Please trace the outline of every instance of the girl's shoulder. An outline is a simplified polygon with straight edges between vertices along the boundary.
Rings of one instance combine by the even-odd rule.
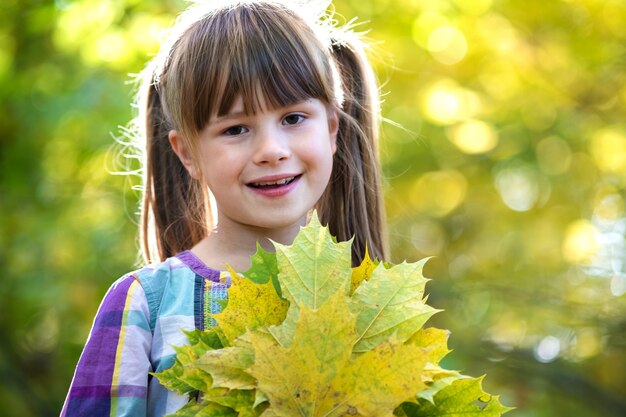
[[[128,274],[121,279],[131,277],[139,281],[145,291],[156,291],[165,286],[178,286],[185,285],[190,281],[199,279],[215,282],[220,282],[223,278],[222,273],[209,267],[204,264],[190,251],[185,251],[163,261],[147,265]]]
[[[141,288],[142,297],[147,305],[148,315],[150,319],[150,329],[154,330],[159,317],[166,316],[195,316],[199,321],[201,316],[199,309],[203,310],[204,296],[207,292],[211,294],[221,289],[225,292],[230,285],[230,277],[223,272],[210,268],[203,263],[190,251],[186,251],[162,261],[148,265],[127,274],[118,280],[115,285],[129,286],[134,280]]]

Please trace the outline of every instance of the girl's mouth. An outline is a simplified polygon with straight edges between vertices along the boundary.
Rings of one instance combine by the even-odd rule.
[[[248,186],[257,189],[276,189],[290,184],[301,177],[301,174],[295,176],[287,177],[272,181],[256,182],[249,183]]]
[[[276,198],[285,196],[296,188],[302,176],[302,174],[276,179],[272,179],[265,181],[257,181],[246,184],[253,192],[265,198]]]

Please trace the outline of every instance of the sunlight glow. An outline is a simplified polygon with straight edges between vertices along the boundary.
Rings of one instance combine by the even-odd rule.
[[[598,249],[598,243],[596,237],[596,229],[588,220],[580,219],[570,224],[566,230],[562,248],[564,259],[571,263],[587,263],[595,255]]]
[[[454,27],[445,25],[438,28],[432,31],[428,38],[427,49],[436,60],[447,65],[453,65],[461,61],[465,56],[468,50],[466,38],[460,30]]]
[[[492,12],[480,17],[481,24],[476,29],[482,40],[495,54],[494,59],[500,58],[517,64],[528,65],[532,56],[528,48],[524,43],[521,35],[509,19],[500,14]]]
[[[104,33],[114,22],[117,18],[120,12],[119,8],[121,5],[109,1],[93,0],[85,0],[71,3],[69,6],[63,9],[57,21],[57,26],[54,33],[57,46],[63,50],[79,50],[85,47],[85,43],[90,43],[94,36]]]
[[[461,98],[454,92],[441,89],[442,90],[435,90],[428,96],[427,108],[430,110],[429,115],[433,121],[437,121],[443,124],[448,124],[459,118],[459,114],[463,111]]]
[[[590,150],[595,162],[599,169],[605,172],[622,174],[626,173],[626,135],[622,131],[615,128],[605,128],[598,131],[592,136],[590,144]]]
[[[117,63],[124,66],[127,61],[129,49],[127,46],[127,41],[121,32],[108,32],[95,41],[95,52],[99,60],[104,62]]]
[[[536,173],[528,167],[524,166],[506,168],[497,173],[495,180],[496,187],[504,203],[513,210],[522,212],[527,211],[534,207],[539,198],[539,186]]]
[[[601,187],[596,191],[596,195],[594,197],[594,216],[598,218],[598,220],[609,221],[617,221],[624,215],[625,203],[618,189],[612,186],[607,185]]]
[[[411,201],[416,208],[433,216],[438,217],[444,217],[460,205],[465,199],[467,192],[467,181],[461,173],[452,170],[429,172],[420,177],[415,183],[411,197]]]
[[[491,125],[482,121],[474,119],[470,119],[456,126],[449,130],[448,135],[449,139],[463,152],[467,154],[479,154],[487,152],[493,149],[498,143],[498,135]]]
[[[535,348],[535,358],[542,363],[546,363],[554,361],[558,356],[561,350],[561,344],[558,338],[551,336],[546,336],[541,340]]]
[[[414,42],[426,50],[428,49],[429,38],[432,32],[439,27],[444,26],[448,24],[448,19],[433,11],[425,11],[413,22],[412,35]]]
[[[482,106],[479,96],[475,93],[469,90],[460,87],[452,81],[447,79],[443,79],[432,84],[424,90],[421,95],[421,105],[423,115],[432,122],[438,125],[450,125],[465,120],[474,116],[479,112]]]
[[[169,21],[165,16],[158,16],[138,15],[133,18],[129,25],[127,37],[132,43],[134,48],[142,53],[156,53],[161,42],[164,41]]]

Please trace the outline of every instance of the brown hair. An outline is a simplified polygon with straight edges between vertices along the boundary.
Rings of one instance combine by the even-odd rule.
[[[336,108],[339,114],[339,129],[331,179],[316,208],[321,221],[329,226],[331,233],[340,240],[353,239],[353,263],[361,262],[367,245],[370,256],[385,260],[387,255],[378,153],[378,90],[371,67],[366,58],[361,41],[352,32],[332,26],[329,16],[310,23],[301,15],[280,2],[248,0],[206,9],[192,8],[180,17],[170,40],[142,74],[144,78],[138,101],[140,134],[145,140],[144,192],[142,208],[141,237],[144,260],[148,262],[161,260],[192,247],[207,235],[212,221],[207,186],[192,178],[171,148],[167,133],[173,129],[178,130],[189,149],[195,150],[194,140],[212,115],[222,116],[229,111],[237,97],[242,96],[245,113],[255,114],[264,102],[271,107],[280,107],[314,98]]]

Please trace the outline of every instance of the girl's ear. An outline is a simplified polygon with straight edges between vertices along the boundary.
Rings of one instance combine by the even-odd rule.
[[[176,154],[181,162],[188,172],[191,177],[197,180],[200,180],[200,173],[196,166],[195,162],[192,156],[190,151],[187,146],[180,133],[175,130],[170,130],[168,134],[168,138],[171,146],[173,150]]]
[[[328,120],[329,136],[331,141],[331,145],[332,153],[335,154],[337,148],[336,144],[339,125],[339,118],[337,110],[331,109],[328,114]]]

